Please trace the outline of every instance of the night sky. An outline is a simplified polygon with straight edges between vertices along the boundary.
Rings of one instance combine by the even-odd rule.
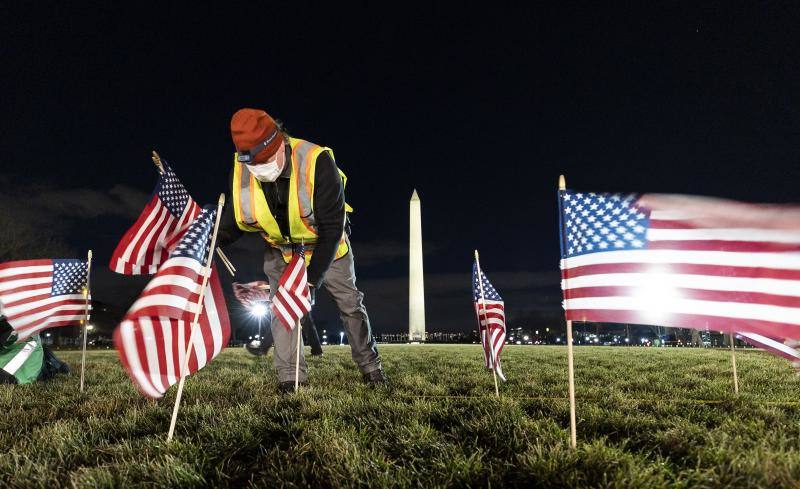
[[[97,257],[94,298],[127,309],[146,281],[114,275],[106,268],[111,251],[144,206],[157,177],[149,155],[154,148],[168,160],[198,203],[212,203],[227,188],[233,150],[228,126],[232,113],[243,107],[261,108],[285,122],[291,134],[334,149],[337,162],[349,177],[346,198],[355,209],[352,228],[358,280],[376,332],[407,331],[408,200],[416,187],[422,203],[428,331],[467,331],[474,326],[470,288],[472,249],[480,249],[483,268],[505,300],[510,323],[560,316],[556,190],[558,174],[566,174],[568,186],[585,190],[688,193],[764,202],[797,202],[800,159],[800,38],[798,9],[766,1],[747,8],[725,4],[656,10],[646,1],[644,9],[561,10],[533,5],[515,9],[485,3],[478,10],[365,4],[351,11],[306,9],[269,2],[254,11],[228,6],[215,12],[165,1],[144,10],[119,10],[102,3],[78,8],[77,2],[18,2],[0,7],[0,53],[3,69],[0,125],[1,209],[35,225],[43,240],[54,236],[82,257],[90,246]],[[252,235],[229,253],[240,270],[239,282],[260,278],[260,240]],[[335,325],[331,304],[320,298],[322,325]]]

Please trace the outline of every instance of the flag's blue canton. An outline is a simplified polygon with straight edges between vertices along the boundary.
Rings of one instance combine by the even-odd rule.
[[[179,218],[183,213],[189,201],[190,197],[185,188],[176,175],[168,165],[164,162],[164,172],[159,179],[157,186],[157,191],[159,198],[168,209],[170,213]]]
[[[53,277],[51,291],[51,296],[70,294],[82,294],[87,282],[88,264],[86,261],[75,259],[53,259]]]
[[[205,265],[210,247],[210,241],[216,214],[216,207],[206,206],[199,214],[177,246],[174,251],[170,254],[170,258],[175,257],[190,257]]]
[[[300,255],[300,259],[305,259],[305,246],[302,244],[296,244],[295,246],[294,244],[294,248],[293,252]]]
[[[649,223],[649,211],[637,207],[638,194],[583,193],[566,190],[559,193],[561,202],[564,243],[563,256],[567,257],[602,251],[646,249],[646,234]]]
[[[488,301],[502,301],[501,297],[486,277],[481,270],[481,276],[483,287],[484,299]],[[475,302],[480,301],[481,297],[481,288],[478,277],[477,264],[473,262],[473,298]]]

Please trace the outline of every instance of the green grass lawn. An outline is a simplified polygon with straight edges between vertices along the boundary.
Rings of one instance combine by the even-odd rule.
[[[322,358],[309,358],[311,387],[297,395],[278,397],[271,356],[257,359],[241,349],[229,349],[205,369],[187,380],[174,442],[165,444],[176,388],[161,402],[150,401],[139,395],[123,371],[113,350],[89,352],[86,394],[78,393],[78,373],[48,383],[23,386],[0,386],[3,455],[0,459],[0,487],[196,486],[439,487],[444,486],[615,487],[797,487],[800,483],[800,384],[787,362],[754,350],[737,352],[741,394],[733,395],[729,350],[576,347],[578,449],[570,450],[565,347],[510,346],[502,357],[509,382],[500,386],[501,398],[495,398],[491,373],[483,368],[480,346],[383,345],[380,352],[394,388],[374,391],[362,384],[347,347],[329,346]],[[62,352],[57,354],[77,370],[80,352]]]

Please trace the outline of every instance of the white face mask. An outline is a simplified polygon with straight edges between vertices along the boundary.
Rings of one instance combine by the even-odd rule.
[[[283,169],[279,166],[277,161],[272,161],[274,162],[256,165],[246,165],[248,169],[252,172],[256,179],[263,182],[274,182],[281,174]]]

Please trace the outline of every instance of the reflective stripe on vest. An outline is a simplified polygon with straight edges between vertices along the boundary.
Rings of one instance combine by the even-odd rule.
[[[256,218],[255,214],[253,193],[251,189],[255,184],[255,178],[245,165],[238,163],[237,158],[238,154],[234,154],[234,162],[233,201],[235,218],[240,229],[247,231],[260,231],[261,229]]]
[[[309,231],[316,237],[316,227],[313,212],[313,192],[316,161],[320,153],[327,150],[333,159],[332,150],[318,146],[306,141],[298,140],[297,144],[292,144],[292,162],[302,162],[297,165],[293,165],[293,177],[295,177],[294,173],[297,169],[297,174],[290,186],[290,202],[296,200],[298,205],[298,212],[299,222],[293,219],[290,225],[292,237],[304,234]],[[304,226],[295,228],[294,224],[301,224]]]

